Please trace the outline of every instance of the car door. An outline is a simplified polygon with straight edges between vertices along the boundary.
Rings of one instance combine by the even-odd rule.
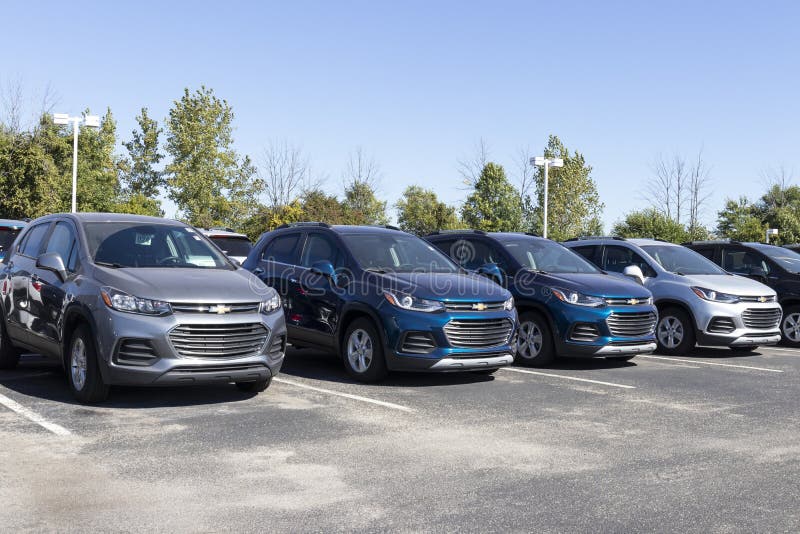
[[[43,247],[45,239],[51,227],[51,222],[47,221],[33,226],[26,232],[17,248],[10,257],[7,264],[10,296],[7,313],[9,334],[13,339],[26,344],[30,343],[30,329],[41,302],[38,291],[31,291],[32,276],[34,273],[36,261]]]
[[[306,237],[294,277],[290,281],[289,291],[292,296],[289,312],[299,330],[298,335],[307,342],[317,345],[331,347],[335,345],[335,335],[343,304],[340,294],[340,289],[332,279],[313,272],[310,268],[318,261],[329,261],[338,272],[345,266],[344,257],[341,246],[333,236],[320,232],[309,232]]]
[[[77,263],[79,245],[76,237],[77,233],[72,223],[68,221],[57,221],[53,227],[41,254],[56,253],[61,257],[67,271],[67,277],[63,280],[60,274],[46,269],[34,267],[31,277],[30,292],[38,298],[31,298],[31,309],[32,321],[30,327],[30,342],[33,347],[47,355],[58,355],[61,341],[61,327],[64,309],[68,298],[67,287],[74,279]]]
[[[299,248],[301,244],[302,232],[291,232],[268,238],[261,246],[256,267],[253,271],[265,284],[275,289],[281,297],[286,317],[289,340],[295,339],[297,332],[294,318],[290,310],[293,306],[293,296],[290,292],[290,280],[295,278],[296,265]]]

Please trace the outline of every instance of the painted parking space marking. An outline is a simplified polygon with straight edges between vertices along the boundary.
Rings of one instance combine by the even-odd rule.
[[[639,355],[638,358],[645,358],[669,361],[683,362],[686,363],[708,365],[753,370],[778,373],[783,373],[783,370],[742,365],[716,362],[711,362],[698,360],[667,357],[648,355]]]
[[[775,347],[770,346],[768,347],[763,347],[761,350],[765,352],[768,351],[776,351],[783,352],[789,354],[780,354],[786,356],[800,356],[800,349],[794,349]]]
[[[63,427],[55,423],[49,421],[39,414],[33,411],[4,395],[0,393],[0,404],[12,411],[24,417],[51,432],[59,436],[69,436],[73,434],[70,431]]]
[[[361,396],[317,387],[281,378],[275,377],[273,381],[309,390],[368,403],[392,409],[409,413],[415,412],[417,410],[397,404]]]
[[[502,367],[501,370],[548,377],[552,377],[569,380],[595,384],[626,389],[636,389],[635,386],[628,385],[608,382],[590,379],[569,376],[565,375],[535,371],[524,369],[520,369],[512,367]]]

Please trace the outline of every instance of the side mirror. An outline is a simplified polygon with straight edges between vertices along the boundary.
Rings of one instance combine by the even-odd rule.
[[[59,275],[60,278],[63,282],[67,277],[67,272],[62,258],[58,252],[51,252],[40,255],[37,259],[36,267],[53,272]]]
[[[623,275],[631,278],[638,282],[640,285],[644,285],[644,281],[645,277],[640,267],[636,265],[630,265],[625,267],[623,271]]]
[[[310,271],[315,274],[323,276],[331,280],[331,283],[336,284],[337,280],[336,274],[333,266],[331,262],[326,260],[321,260],[316,262],[311,266]]]
[[[484,276],[501,285],[503,284],[503,274],[499,266],[493,263],[489,263],[484,265],[477,269],[476,273],[480,275]]]

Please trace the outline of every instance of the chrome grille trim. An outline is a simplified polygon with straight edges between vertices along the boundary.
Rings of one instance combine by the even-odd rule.
[[[259,307],[259,302],[241,303],[194,303],[176,302],[170,304],[173,311],[180,313],[203,313],[218,314],[216,310],[218,306],[223,306],[231,310],[225,313],[253,313],[258,311]]]
[[[618,337],[637,337],[649,335],[654,332],[657,319],[656,313],[650,312],[626,312],[620,313],[614,312],[606,319],[606,323],[612,335]]]
[[[421,354],[431,353],[436,348],[436,344],[431,334],[426,332],[409,332],[405,334],[401,348],[401,352]]]
[[[474,302],[444,302],[445,308],[448,311],[465,311],[469,312],[492,311],[496,311],[503,310],[504,302],[482,302],[476,301]],[[483,310],[479,310],[472,307],[482,305],[486,306]]]
[[[776,302],[776,297],[773,295],[764,295],[762,296],[740,296],[739,298],[741,302],[762,302],[767,303]]]
[[[115,362],[125,365],[130,365],[147,366],[154,362],[158,357],[152,344],[149,340],[145,339],[128,338],[120,341],[115,357]]]
[[[620,298],[606,298],[605,301],[607,305],[619,306],[634,305],[646,305],[651,303],[651,297],[622,297]]]
[[[172,329],[169,334],[170,342],[178,354],[185,357],[202,358],[241,358],[255,355],[261,353],[267,342],[270,332],[260,323],[245,323],[241,324],[181,324]]]
[[[513,324],[508,319],[502,318],[500,319],[483,319],[479,320],[469,319],[453,319],[444,326],[444,332],[448,342],[452,347],[469,348],[487,348],[507,344],[513,331]]]
[[[708,332],[713,333],[729,333],[736,329],[735,324],[732,318],[728,317],[714,317],[709,323],[708,328]]]
[[[576,323],[572,328],[570,338],[572,341],[587,342],[594,341],[599,335],[599,331],[596,325],[589,323]]]
[[[782,310],[779,308],[747,308],[742,314],[742,319],[744,324],[747,328],[760,329],[777,329],[782,316]]]

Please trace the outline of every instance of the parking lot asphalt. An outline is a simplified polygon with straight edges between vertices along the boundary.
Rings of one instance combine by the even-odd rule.
[[[282,374],[264,394],[247,396],[231,386],[196,388],[113,388],[109,403],[88,407],[73,403],[61,371],[35,356],[26,356],[17,370],[0,372],[0,531],[353,531],[574,531],[795,532],[800,530],[800,351],[777,347],[744,354],[721,349],[699,349],[685,357],[640,356],[628,363],[567,358],[546,369],[508,368],[489,376],[474,374],[394,374],[378,386],[352,383],[336,358],[309,350],[290,350]]]

